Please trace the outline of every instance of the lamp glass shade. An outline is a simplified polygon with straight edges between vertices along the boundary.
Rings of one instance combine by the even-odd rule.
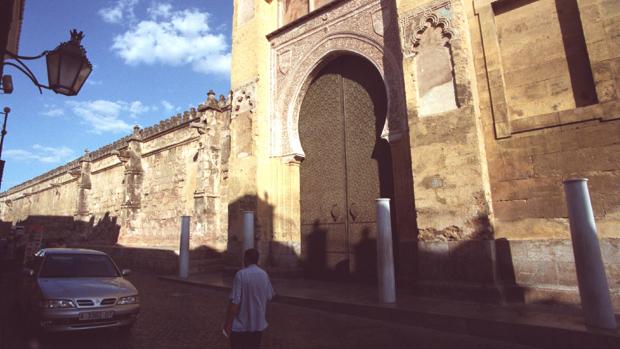
[[[56,50],[46,55],[46,62],[48,74],[48,86],[58,86],[58,80],[60,61],[60,56]]]
[[[72,55],[64,54],[61,58],[60,62],[59,79],[58,83],[60,88],[65,88],[72,91],[81,67],[81,62],[79,58]]]
[[[78,76],[74,84],[74,86],[76,93],[78,93],[90,74],[92,70],[92,68],[89,63],[83,62],[80,69]]]
[[[77,95],[92,70],[92,66],[86,56],[84,50],[78,42],[70,41],[61,44],[55,49],[46,55],[46,61],[47,63],[49,88],[58,93],[70,96]]]

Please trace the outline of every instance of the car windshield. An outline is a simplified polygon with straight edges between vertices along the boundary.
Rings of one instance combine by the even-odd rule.
[[[79,254],[53,254],[46,257],[38,277],[52,278],[91,277],[119,277],[118,270],[107,255]]]

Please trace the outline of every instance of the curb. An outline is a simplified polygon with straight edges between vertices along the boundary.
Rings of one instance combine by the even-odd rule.
[[[276,295],[273,302],[361,317],[447,332],[469,335],[540,348],[562,348],[571,349],[594,348],[599,349],[610,348],[620,348],[620,333],[582,329],[556,327],[490,319],[454,314],[443,314],[396,308],[315,299],[286,295]],[[231,290],[226,286],[209,284],[175,277],[159,276],[161,280],[186,284],[216,290]]]

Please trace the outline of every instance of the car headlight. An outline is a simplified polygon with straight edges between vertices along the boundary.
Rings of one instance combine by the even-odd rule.
[[[66,300],[58,299],[60,300],[55,300],[51,299],[53,300],[43,300],[40,305],[44,308],[54,309],[61,308],[75,308],[75,304],[70,300]]]
[[[139,302],[139,296],[135,295],[136,296],[128,296],[119,298],[117,302],[118,305],[133,304],[138,304]]]

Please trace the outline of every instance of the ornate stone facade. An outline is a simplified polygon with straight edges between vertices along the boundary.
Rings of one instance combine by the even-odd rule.
[[[383,136],[387,139],[396,140],[407,130],[404,90],[397,43],[386,41],[395,40],[393,36],[385,36],[384,32],[394,29],[386,16],[396,13],[395,9],[377,0],[356,0],[346,2],[321,15],[317,15],[291,29],[285,28],[268,36],[272,49],[272,71],[276,72],[272,85],[274,107],[271,113],[271,132],[272,142],[271,151],[273,156],[285,156],[291,154],[303,155],[297,128],[299,111],[303,97],[313,77],[329,58],[344,53],[361,55],[373,63],[383,77],[388,95],[388,119],[384,128]]]
[[[615,304],[620,304],[619,283],[620,155],[620,54],[616,31],[619,21],[616,3],[604,0],[558,2],[551,0],[371,0],[295,1],[235,0],[230,97],[217,99],[211,92],[204,104],[108,145],[0,195],[0,208],[3,220],[22,221],[38,216],[68,216],[72,228],[76,220],[85,224],[79,235],[92,240],[106,234],[106,241],[172,249],[178,246],[179,216],[192,215],[192,246],[225,251],[231,265],[238,265],[242,246],[242,211],[255,210],[255,241],[265,265],[280,272],[296,272],[303,263],[302,215],[300,174],[305,158],[298,131],[300,109],[307,91],[321,70],[342,55],[355,55],[368,61],[381,75],[388,100],[387,119],[382,134],[389,142],[394,183],[393,217],[399,284],[423,292],[467,298],[576,301],[576,282],[562,181],[571,177],[588,177],[605,262]],[[352,214],[344,209],[331,212],[332,217]]]

